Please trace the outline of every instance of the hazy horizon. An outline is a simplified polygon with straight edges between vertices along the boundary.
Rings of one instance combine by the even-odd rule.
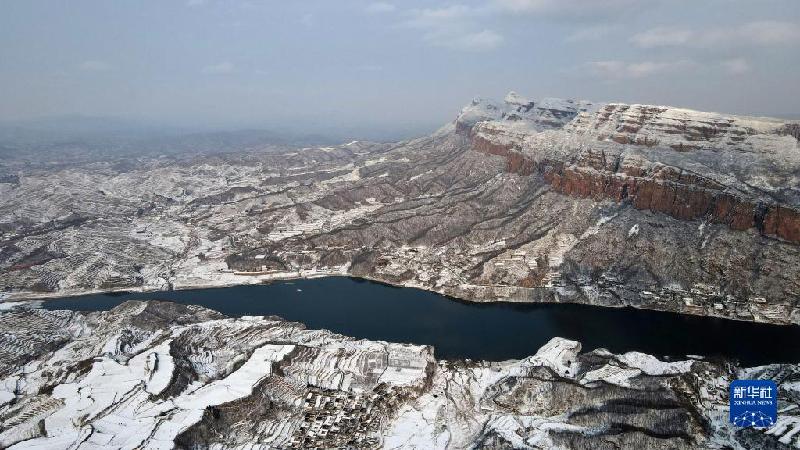
[[[501,98],[511,89],[531,98],[556,97],[669,105],[734,114],[798,118],[800,87],[795,79],[800,65],[800,10],[794,0],[767,0],[756,4],[740,0],[711,0],[704,2],[653,0],[612,0],[602,3],[589,0],[482,0],[442,3],[422,0],[404,1],[281,2],[236,0],[149,1],[126,3],[91,0],[59,3],[38,1],[5,3],[0,21],[0,93],[0,122],[12,123],[63,118],[99,118],[192,130],[296,128],[311,133],[351,130],[350,134],[415,133],[431,130],[453,119],[460,108],[476,96]]]

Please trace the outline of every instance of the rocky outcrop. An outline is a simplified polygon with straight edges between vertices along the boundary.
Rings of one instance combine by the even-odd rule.
[[[757,129],[741,125],[738,120],[711,114],[653,106],[611,104],[600,108],[596,113],[581,115],[564,127],[572,133],[601,141],[611,141],[620,145],[595,149],[590,141],[559,155],[540,154],[535,147],[527,147],[526,134],[504,118],[476,122],[472,128],[460,130],[469,135],[473,150],[505,158],[507,172],[526,176],[536,173],[557,192],[571,196],[630,203],[634,208],[663,213],[682,220],[708,220],[726,225],[737,231],[754,229],[763,234],[780,238],[795,243],[800,243],[800,210],[797,205],[782,204],[765,196],[747,195],[730,186],[682,167],[648,159],[639,154],[630,154],[625,151],[626,145],[655,147],[666,141],[669,151],[678,152],[708,148],[733,151],[732,147],[759,133]],[[773,125],[768,133],[780,135],[792,135],[798,124]],[[763,122],[745,122],[763,129]]]
[[[599,108],[595,114],[583,115],[567,126],[572,132],[588,132],[599,140],[609,139],[617,143],[651,147],[656,146],[664,146],[680,152],[706,148],[717,148],[741,144],[750,136],[757,134],[764,130],[765,121],[757,119],[740,118],[711,113],[662,106],[644,105],[608,104]],[[771,132],[775,132],[780,128],[768,126]]]
[[[513,145],[509,144],[496,143],[477,135],[472,137],[472,146],[474,150],[484,153],[503,157],[505,159],[507,172],[525,176],[530,175],[537,169],[537,165],[532,159],[528,158],[522,153],[515,150]]]
[[[134,449],[187,448],[520,448],[617,448],[680,449],[703,448],[776,448],[797,443],[800,368],[796,365],[773,365],[752,369],[740,368],[732,361],[693,358],[667,362],[642,353],[613,354],[601,349],[583,352],[580,343],[556,337],[526,359],[511,361],[436,361],[431,347],[353,339],[273,317],[228,318],[201,307],[152,302],[127,302],[108,312],[18,311],[0,313],[0,446],[11,449],[44,448]],[[735,430],[727,421],[727,388],[734,378],[772,379],[779,382],[778,398],[782,409],[778,424],[770,429]]]
[[[554,165],[545,169],[544,178],[558,192],[569,195],[599,199],[609,199],[620,202],[628,200],[635,208],[664,213],[681,220],[697,220],[706,219],[727,225],[732,229],[741,231],[753,228],[762,233],[800,244],[800,211],[784,205],[769,204],[753,199],[744,198],[728,192],[714,182],[689,174],[685,174],[673,167],[663,167],[658,173],[633,176],[624,170],[632,168],[623,166],[623,173],[614,173],[578,166],[560,167]],[[633,173],[642,173],[641,169],[632,169]]]

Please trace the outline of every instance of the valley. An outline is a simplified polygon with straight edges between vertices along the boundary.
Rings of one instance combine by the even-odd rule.
[[[15,176],[0,184],[0,265],[3,295],[10,300],[117,290],[147,291],[236,285],[329,275],[347,275],[429,290],[469,301],[568,302],[608,306],[623,306],[780,324],[800,324],[800,247],[799,192],[800,158],[796,123],[773,119],[740,117],[665,107],[594,103],[554,99],[533,102],[512,93],[503,102],[475,99],[454,120],[430,136],[397,143],[352,142],[332,147],[303,148],[265,147],[216,155],[126,158],[62,166],[4,163]]]

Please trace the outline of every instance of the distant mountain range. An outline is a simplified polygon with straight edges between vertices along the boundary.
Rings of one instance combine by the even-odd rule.
[[[126,156],[192,155],[241,151],[270,146],[288,146],[335,145],[357,138],[384,141],[397,140],[432,130],[434,126],[399,126],[395,128],[364,125],[363,127],[339,127],[309,123],[266,124],[262,127],[236,128],[197,126],[165,126],[146,121],[108,117],[67,116],[0,122],[0,156],[40,163],[45,161],[60,160],[87,162],[93,160]]]

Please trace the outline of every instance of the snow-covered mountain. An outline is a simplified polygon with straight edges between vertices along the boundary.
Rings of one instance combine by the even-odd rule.
[[[5,295],[12,298],[71,294],[106,289],[149,290],[254,283],[277,278],[346,274],[428,289],[469,300],[560,301],[645,308],[777,323],[800,323],[800,122],[744,117],[661,106],[590,103],[576,100],[529,100],[511,92],[504,101],[474,100],[435,134],[408,141],[384,144],[356,141],[329,147],[252,149],[246,152],[188,157],[117,159],[49,168],[31,165],[5,167],[0,189],[0,267]]]

